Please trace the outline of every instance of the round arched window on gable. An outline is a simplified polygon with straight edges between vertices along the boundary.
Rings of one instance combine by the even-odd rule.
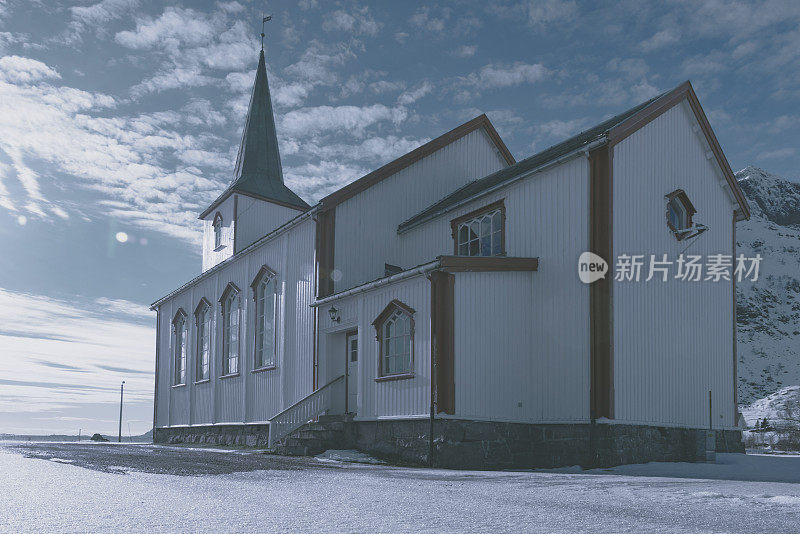
[[[682,240],[692,231],[693,223],[693,217],[696,211],[688,196],[682,189],[678,189],[669,194],[665,197],[667,201],[666,210],[666,222],[668,227],[678,240]]]

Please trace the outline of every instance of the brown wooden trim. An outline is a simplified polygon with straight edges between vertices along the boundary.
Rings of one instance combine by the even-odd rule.
[[[610,418],[614,417],[613,334],[613,302],[612,297],[613,279],[610,275],[590,284],[590,416],[592,420],[603,417]],[[606,144],[590,152],[590,250],[612,265],[613,241],[613,197],[612,193],[613,167],[613,149]]]
[[[213,211],[228,198],[233,194],[241,195],[271,203],[280,206],[303,212],[309,210],[311,206],[303,207],[286,203],[256,194],[235,189],[230,189],[232,190],[225,191],[204,211],[200,215],[197,219],[205,219],[206,216]]]
[[[496,256],[492,257],[474,256],[441,256],[439,259],[441,269],[448,272],[482,272],[521,271],[538,271],[538,258],[518,257],[510,257]]]
[[[334,293],[334,283],[331,277],[331,274],[334,268],[335,248],[335,209],[321,212],[316,217],[316,241],[315,245],[316,249],[317,285],[317,298],[324,298]]]
[[[219,376],[219,379],[226,379],[235,378],[241,376],[239,371],[235,373],[232,373],[226,374]]]
[[[205,307],[212,308],[211,303],[205,297],[201,297],[201,298],[198,304],[195,308],[193,314],[195,318],[195,325],[199,325],[198,320],[197,321],[200,311]]]
[[[665,215],[667,226],[673,233],[679,242],[687,237],[688,233],[680,231],[674,227],[669,219],[669,204],[676,196],[687,210],[687,228],[685,230],[692,227],[693,221],[693,216],[697,211],[693,204],[684,190],[678,189],[665,196],[666,202],[665,211]]]
[[[171,323],[172,323],[174,330],[174,326],[179,317],[185,322],[188,317],[187,313],[184,311],[182,307],[179,307],[179,308],[173,316]]]
[[[376,333],[376,339],[378,342],[378,379],[388,379],[391,377],[397,377],[402,378],[410,373],[403,373],[391,375],[384,375],[383,366],[383,342],[381,330],[384,322],[395,310],[400,310],[409,315],[410,319],[410,341],[411,345],[410,350],[410,368],[413,370],[414,366],[414,358],[415,314],[415,310],[401,301],[394,299],[383,310],[372,323]],[[410,375],[413,377],[413,371]]]
[[[750,213],[747,201],[734,175],[692,86],[691,82],[687,81],[610,130],[607,136],[611,148],[679,103],[685,98],[689,104],[725,178],[728,183],[744,217],[749,220]]]
[[[231,291],[238,293],[236,294],[241,294],[241,289],[232,282],[226,283],[226,285],[218,301],[222,305]],[[240,308],[242,303],[239,303]]]
[[[155,354],[156,358],[154,374],[155,391],[154,392],[153,423],[153,429],[157,428],[158,405],[159,389],[160,360],[161,356],[161,311],[160,306],[156,308],[156,339],[157,341]]]
[[[458,256],[458,238],[457,231],[459,224],[500,208],[501,216],[501,255],[506,255],[506,212],[504,198],[455,218],[451,220],[451,233],[454,244],[454,255]]]
[[[378,327],[386,318],[390,316],[393,311],[398,308],[408,314],[412,316],[416,313],[414,309],[402,302],[396,299],[393,299],[376,318],[372,323],[373,326]]]
[[[407,167],[453,142],[482,127],[486,132],[506,161],[508,165],[513,165],[516,161],[485,114],[482,114],[435,139],[402,156],[340,189],[329,195],[321,200],[323,210],[330,209]]]
[[[396,374],[392,375],[381,376],[374,378],[374,382],[386,382],[391,381],[404,380],[416,378],[416,375],[413,373],[404,373],[400,374]]]
[[[437,413],[455,414],[455,373],[454,350],[454,291],[455,275],[441,271],[435,271],[430,274],[431,290],[431,377],[432,390],[431,395],[434,400]]]
[[[358,345],[358,330],[356,329],[345,331],[345,399],[345,413],[350,413],[349,404],[349,387],[350,375],[349,371],[350,357],[350,351],[349,340],[351,336],[355,335],[357,340],[357,346],[359,361],[359,365],[360,367],[361,351],[360,343]]]
[[[253,279],[250,285],[251,290],[255,290],[256,286],[261,280],[265,275],[271,278],[275,278],[278,274],[276,272],[265,264],[260,268],[258,272]]]

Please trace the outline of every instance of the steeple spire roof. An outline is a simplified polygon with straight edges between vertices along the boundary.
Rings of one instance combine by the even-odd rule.
[[[236,164],[232,183],[222,194],[200,217],[204,217],[233,192],[237,192],[303,210],[307,210],[310,206],[284,184],[280,157],[266,69],[264,51],[261,49],[254,85]]]

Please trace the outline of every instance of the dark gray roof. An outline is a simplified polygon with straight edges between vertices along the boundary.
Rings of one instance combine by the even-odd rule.
[[[238,154],[232,184],[200,215],[202,219],[234,191],[304,210],[310,206],[284,184],[282,170],[265,64],[264,50],[260,52],[256,76],[246,121]]]
[[[463,186],[407,220],[399,225],[398,230],[400,232],[449,208],[461,202],[472,198],[490,189],[514,178],[526,172],[537,168],[604,137],[607,132],[649,105],[667,93],[663,93],[652,99],[611,118],[556,145],[487,176],[471,182]]]

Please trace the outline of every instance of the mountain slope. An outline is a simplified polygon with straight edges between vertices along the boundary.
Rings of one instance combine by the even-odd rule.
[[[751,220],[738,223],[736,228],[737,252],[749,257],[760,254],[762,259],[759,278],[757,282],[743,281],[737,285],[737,311],[739,403],[747,405],[786,386],[800,384],[800,185],[754,167],[748,167],[735,174],[749,202],[752,214]]]

